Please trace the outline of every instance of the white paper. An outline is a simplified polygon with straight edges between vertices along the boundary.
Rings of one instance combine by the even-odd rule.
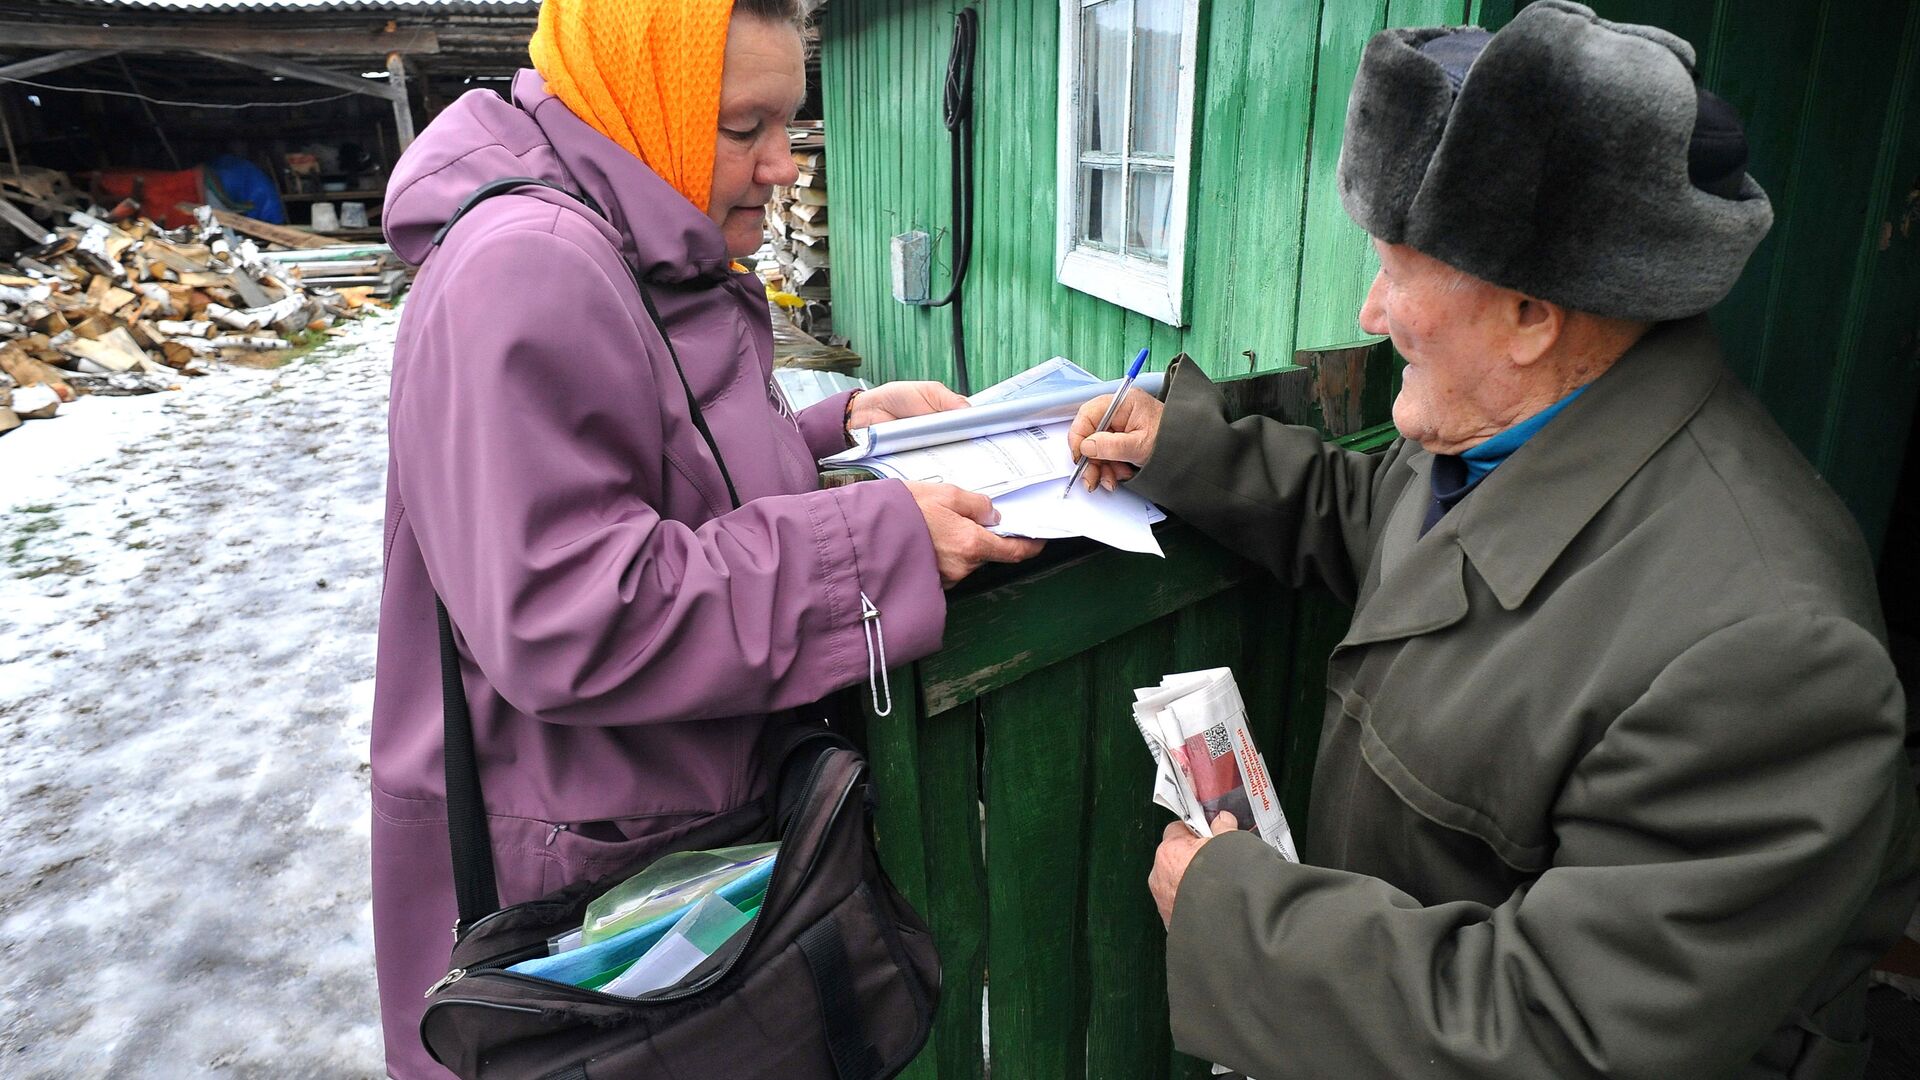
[[[1047,539],[1083,536],[1122,550],[1165,557],[1153,533],[1151,526],[1167,517],[1156,505],[1136,494],[1123,490],[1074,490],[1062,499],[1064,478],[1037,484],[993,498],[994,504],[1001,514],[1001,521],[990,530],[1000,535]]]
[[[774,375],[777,385],[786,397],[793,410],[797,412],[846,390],[871,388],[866,380],[835,372],[802,368],[775,368]]]
[[[1104,381],[1066,358],[1056,356],[1043,363],[974,394],[968,399],[975,407],[1009,399],[1032,396],[1060,390],[1083,388],[1099,384]]]
[[[928,483],[945,483],[990,496],[1002,519],[992,529],[996,534],[1046,540],[1083,536],[1122,550],[1165,557],[1151,529],[1166,515],[1145,498],[1127,491],[1067,491],[1066,481],[1073,471],[1066,436],[1081,404],[1120,385],[1100,380],[1065,358],[1057,357],[971,396],[974,407],[884,424],[855,432],[856,446],[823,462],[856,466],[889,478]],[[1164,376],[1158,373],[1138,379],[1134,385],[1150,392]]]

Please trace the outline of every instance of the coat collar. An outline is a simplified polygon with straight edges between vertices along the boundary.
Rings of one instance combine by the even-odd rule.
[[[1657,325],[1552,422],[1489,476],[1455,512],[1458,542],[1505,610],[1520,607],[1567,546],[1636,473],[1695,415],[1726,373],[1715,334],[1706,315]]]
[[[666,285],[722,280],[728,276],[730,262],[719,227],[637,157],[588,125],[547,89],[537,70],[521,69],[512,83],[513,101],[538,123],[577,189],[595,200],[621,235],[622,253],[648,282]]]
[[[1409,451],[1406,464],[1414,476],[1374,535],[1377,584],[1361,603],[1342,647],[1431,633],[1462,620],[1469,612],[1463,565],[1469,559],[1505,610],[1520,608],[1566,547],[1648,460],[1696,413],[1725,373],[1715,336],[1705,316],[1656,326],[1591,387],[1480,484],[1473,493],[1426,535],[1415,540],[1429,497],[1431,454],[1416,448]]]

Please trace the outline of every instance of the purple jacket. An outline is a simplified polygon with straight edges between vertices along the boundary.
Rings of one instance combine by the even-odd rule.
[[[814,460],[843,446],[841,396],[792,417],[771,391],[772,341],[764,292],[755,276],[731,271],[718,227],[635,158],[576,118],[531,71],[520,72],[511,104],[484,90],[467,94],[437,118],[400,160],[385,203],[385,233],[399,255],[423,267],[405,308],[393,366],[385,560],[372,740],[374,931],[389,1072],[402,1080],[449,1076],[426,1056],[416,1031],[425,989],[444,973],[455,916],[445,821],[441,711],[433,589],[444,599],[458,632],[502,904],[530,900],[574,880],[608,873],[715,814],[750,802],[762,785],[750,754],[768,713],[806,703],[867,677],[861,594],[879,607],[892,664],[938,648],[946,612],[930,541],[914,501],[897,481],[819,491]],[[665,346],[649,322],[622,259],[647,281],[745,506],[730,513],[721,474],[693,424]],[[562,193],[531,187],[481,203],[435,250],[431,238],[474,188],[507,175],[547,179],[588,195],[607,212],[611,228]]]

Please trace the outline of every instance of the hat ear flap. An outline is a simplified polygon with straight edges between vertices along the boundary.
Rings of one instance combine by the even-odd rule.
[[[1390,244],[1404,240],[1409,212],[1444,132],[1454,100],[1454,90],[1443,68],[1417,50],[1422,43],[1453,31],[1435,28],[1415,31],[1388,31],[1375,35],[1366,46],[1350,99],[1337,175],[1342,202],[1347,213],[1366,232]]]

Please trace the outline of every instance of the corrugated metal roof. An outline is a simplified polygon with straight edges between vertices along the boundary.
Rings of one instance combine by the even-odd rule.
[[[540,0],[59,0],[59,6],[113,10],[176,11],[185,13],[262,12],[293,10],[402,13],[419,12],[490,14],[505,15],[536,11]]]

